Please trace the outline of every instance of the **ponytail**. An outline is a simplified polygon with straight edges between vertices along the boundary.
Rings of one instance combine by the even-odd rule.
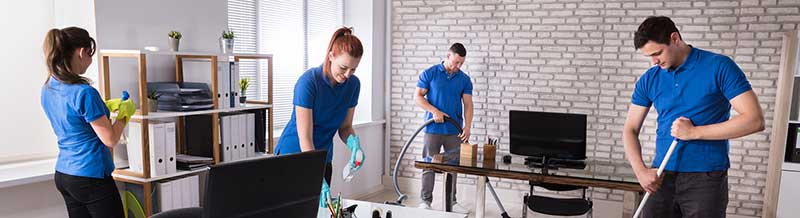
[[[45,82],[45,86],[51,77],[53,77],[62,82],[68,84],[90,84],[88,79],[79,75],[77,72],[73,72],[71,59],[73,59],[75,49],[83,48],[88,50],[90,56],[94,54],[96,45],[94,39],[90,37],[86,30],[76,27],[70,27],[62,29],[50,29],[46,34],[43,46],[45,62],[48,69],[48,76]]]
[[[326,73],[330,73],[331,61],[328,54],[333,52],[333,56],[337,56],[343,53],[346,53],[352,57],[357,58],[361,58],[363,54],[363,47],[360,40],[356,36],[352,34],[352,28],[346,27],[341,27],[335,31],[331,39],[327,48],[323,65],[323,71]]]

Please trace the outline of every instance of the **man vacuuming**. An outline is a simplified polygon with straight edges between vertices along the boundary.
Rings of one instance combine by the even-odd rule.
[[[728,200],[728,186],[727,171],[730,166],[728,140],[764,130],[764,118],[756,96],[744,73],[730,57],[692,47],[685,43],[672,20],[666,16],[648,18],[640,24],[634,36],[634,47],[643,55],[650,58],[652,66],[638,80],[633,91],[631,103],[623,131],[623,137],[626,155],[641,186],[651,195],[642,211],[642,217],[689,217],[706,218],[725,217]],[[638,133],[652,105],[657,111],[656,151],[651,168],[647,167],[643,161]],[[673,140],[679,141],[661,176],[657,176],[657,170]],[[738,115],[730,117],[731,107]]]

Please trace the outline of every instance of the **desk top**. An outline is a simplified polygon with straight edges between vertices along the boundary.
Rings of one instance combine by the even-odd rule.
[[[536,167],[530,167],[524,164],[524,158],[515,155],[510,164],[505,164],[499,156],[495,161],[471,160],[463,160],[457,157],[448,159],[439,156],[429,160],[418,160],[414,162],[416,168],[447,172],[521,180],[526,180],[535,182],[546,183],[565,184],[592,187],[598,187],[639,192],[644,192],[636,178],[630,165],[626,160],[604,159],[594,159],[590,158],[584,161],[585,165],[584,169],[564,168],[554,169],[550,168],[546,170]]]
[[[373,211],[379,211],[382,217],[386,217],[386,212],[391,212],[393,217],[425,217],[448,218],[466,218],[467,214],[460,214],[448,212],[424,209],[407,206],[407,207],[377,203],[345,199],[343,205],[345,208],[352,205],[357,205],[355,212],[355,217],[364,218],[374,217],[372,215]],[[330,211],[326,208],[319,208],[317,218],[331,218]]]

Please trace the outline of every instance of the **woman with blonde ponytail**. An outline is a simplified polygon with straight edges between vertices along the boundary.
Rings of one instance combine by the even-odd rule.
[[[325,171],[321,201],[326,199],[328,185],[331,180],[333,148],[333,137],[338,132],[340,139],[348,145],[348,149],[354,154],[360,152],[359,141],[352,127],[352,121],[360,90],[360,81],[354,74],[363,53],[363,48],[361,42],[353,33],[351,28],[341,27],[335,31],[329,43],[324,61],[320,66],[309,69],[301,75],[295,85],[293,101],[294,109],[290,120],[287,124],[276,147],[276,154],[281,155],[314,150],[318,149],[327,150],[327,163]],[[355,167],[360,167],[361,162],[357,162]]]
[[[69,27],[62,29],[52,29],[47,32],[43,46],[48,75],[41,90],[41,104],[57,137],[59,152],[56,164],[54,180],[57,188],[63,196],[70,218],[119,218],[124,217],[120,195],[111,174],[114,168],[110,150],[119,140],[126,123],[124,118],[113,122],[109,119],[110,112],[97,90],[90,86],[87,78],[81,76],[91,64],[96,47],[95,43],[86,30],[76,27]]]

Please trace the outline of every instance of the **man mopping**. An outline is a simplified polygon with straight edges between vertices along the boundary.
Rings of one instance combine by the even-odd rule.
[[[648,18],[639,25],[634,37],[635,48],[642,54],[650,58],[653,65],[640,77],[635,86],[623,133],[623,137],[626,155],[641,186],[652,195],[643,208],[642,217],[689,217],[706,218],[725,217],[728,200],[728,186],[727,171],[730,166],[728,140],[764,130],[764,118],[756,96],[744,73],[729,57],[692,47],[683,41],[677,28],[670,18],[661,16]],[[639,131],[652,105],[658,114],[655,158],[651,169],[645,165],[642,158]],[[656,172],[674,138],[679,141],[666,166],[660,178]],[[737,116],[730,118],[731,107],[737,112]]]

